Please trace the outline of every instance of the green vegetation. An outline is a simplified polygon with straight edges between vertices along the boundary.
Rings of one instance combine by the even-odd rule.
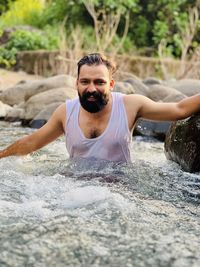
[[[112,53],[124,53],[153,56],[168,56],[176,58],[185,58],[193,53],[200,40],[200,22],[199,18],[200,4],[199,0],[104,0],[28,0],[0,0],[0,34],[5,28],[23,25],[29,25],[39,30],[38,32],[19,29],[12,34],[9,41],[1,46],[0,55],[0,65],[4,64],[8,67],[14,64],[14,58],[17,51],[44,49],[68,49],[73,52],[76,49],[88,51],[100,51]]]

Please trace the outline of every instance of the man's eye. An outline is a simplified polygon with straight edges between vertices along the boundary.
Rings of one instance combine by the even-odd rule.
[[[94,82],[96,83],[94,84],[99,85],[105,85],[106,82],[101,80],[98,80]]]
[[[89,82],[85,80],[84,80],[82,81],[81,82],[82,85],[87,85]]]

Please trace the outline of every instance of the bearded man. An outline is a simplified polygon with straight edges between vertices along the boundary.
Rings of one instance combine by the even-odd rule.
[[[15,155],[25,155],[41,148],[65,133],[67,149],[71,158],[92,158],[118,162],[130,162],[130,146],[133,128],[138,118],[142,117],[146,119],[164,121],[173,121],[185,118],[200,110],[200,94],[185,99],[177,103],[157,103],[141,95],[134,94],[128,95],[112,92],[114,85],[113,74],[116,69],[114,64],[101,54],[96,53],[84,56],[78,63],[78,72],[76,84],[78,92],[79,98],[68,100],[57,108],[47,123],[41,128],[29,136],[24,137],[0,152],[0,158]]]

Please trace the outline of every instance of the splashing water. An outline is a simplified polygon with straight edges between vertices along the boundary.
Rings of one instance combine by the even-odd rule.
[[[138,138],[134,140],[131,155],[133,163],[129,165],[103,162],[91,160],[69,161],[65,146],[64,139],[60,138],[55,142],[37,152],[25,157],[13,157],[1,159],[0,164],[1,171],[0,178],[0,266],[126,266],[152,266],[195,267],[200,266],[200,227],[199,223],[200,181],[200,175],[183,172],[178,165],[166,160],[163,151],[163,144],[155,141]],[[31,132],[32,130],[1,123],[0,132],[1,136],[0,147],[4,147],[20,137]]]

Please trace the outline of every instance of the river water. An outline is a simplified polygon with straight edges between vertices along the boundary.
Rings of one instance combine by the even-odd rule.
[[[66,150],[63,137],[31,155],[23,157],[11,157],[0,160],[0,267],[9,266],[15,267],[32,266],[36,267],[45,266],[85,266],[156,267],[200,267],[200,173],[190,174],[182,171],[177,164],[166,160],[163,151],[163,143],[138,137],[133,140],[131,154],[133,163],[129,166],[103,162],[88,161],[70,162]],[[20,137],[33,131],[33,130],[2,122],[0,122],[0,148],[4,147]]]

